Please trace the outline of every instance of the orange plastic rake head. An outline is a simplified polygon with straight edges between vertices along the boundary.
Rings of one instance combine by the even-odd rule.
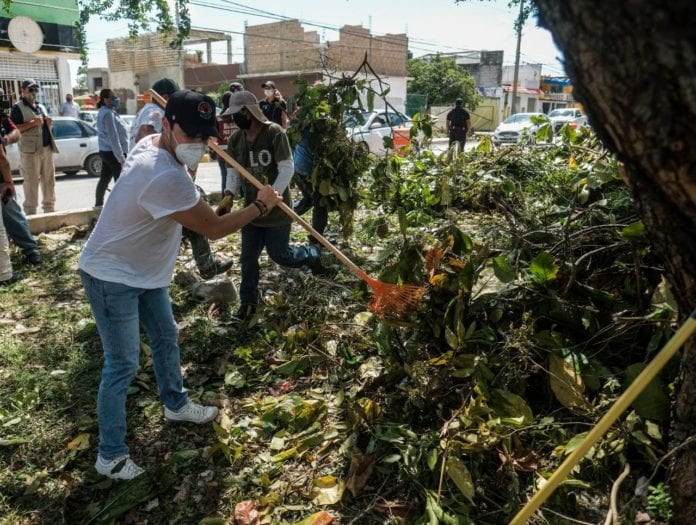
[[[374,296],[368,307],[374,314],[380,317],[391,316],[401,317],[406,314],[409,310],[418,306],[427,290],[427,287],[414,285],[402,285],[385,283],[369,277],[365,281],[371,288]]]

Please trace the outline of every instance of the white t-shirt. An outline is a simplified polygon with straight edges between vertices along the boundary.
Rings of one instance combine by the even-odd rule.
[[[164,117],[164,111],[161,107],[154,103],[147,103],[136,116],[132,124],[131,129],[129,143],[129,150],[132,150],[135,145],[135,138],[140,127],[144,125],[148,125],[153,127],[156,133],[162,133],[162,120]]]
[[[172,213],[191,209],[199,202],[200,195],[186,169],[167,151],[152,144],[155,134],[143,138],[131,152],[98,220],[80,258],[79,267],[92,276],[105,281],[121,283],[136,288],[155,289],[169,286],[180,246],[182,226],[171,217]]]

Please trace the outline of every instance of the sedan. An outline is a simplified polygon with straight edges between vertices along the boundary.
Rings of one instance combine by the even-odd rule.
[[[552,124],[554,133],[559,132],[563,125],[568,124],[571,128],[587,127],[587,118],[578,108],[559,108],[551,111],[548,115],[548,117]]]
[[[371,153],[382,154],[386,152],[383,139],[387,137],[394,139],[394,129],[397,128],[402,134],[412,126],[412,122],[410,118],[403,114],[398,112],[381,110],[381,111],[362,112],[360,119],[350,115],[346,119],[346,126],[348,135],[354,142],[364,145]]]
[[[531,119],[540,117],[546,119],[547,117],[542,113],[519,113],[510,116],[495,129],[492,141],[497,146],[503,144],[514,144],[525,141],[533,143],[535,140],[535,134],[540,126]]]
[[[99,152],[97,133],[95,128],[83,121],[70,117],[53,117],[52,131],[60,152],[53,155],[56,172],[60,171],[72,175],[83,169],[91,176],[100,176],[102,164]],[[20,159],[18,144],[16,143],[7,147],[7,154],[13,174],[19,173]]]

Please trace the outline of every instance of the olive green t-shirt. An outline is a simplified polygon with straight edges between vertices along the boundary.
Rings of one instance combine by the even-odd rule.
[[[292,158],[291,150],[287,136],[283,129],[277,124],[264,124],[261,130],[253,142],[248,142],[243,130],[236,131],[230,138],[228,144],[228,153],[241,165],[263,184],[273,184],[278,176],[278,162]],[[253,225],[261,227],[274,227],[288,224],[293,221],[280,209],[276,207],[265,217],[260,217],[252,221]],[[242,187],[244,194],[245,206],[256,200],[258,190],[242,176]],[[283,193],[283,200],[285,204],[292,208],[289,186]]]

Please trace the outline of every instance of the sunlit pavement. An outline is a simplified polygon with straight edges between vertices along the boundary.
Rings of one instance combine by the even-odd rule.
[[[98,178],[88,176],[84,170],[75,175],[69,176],[60,173],[56,180],[56,211],[63,211],[90,208],[94,205],[96,187]],[[217,160],[200,164],[195,182],[208,194],[221,191],[221,174]],[[448,141],[445,137],[432,140],[431,148],[434,153],[440,154],[448,149]],[[16,182],[17,199],[20,204],[24,201],[24,194],[21,180]],[[466,144],[466,150],[470,150],[477,145],[478,141],[469,140]],[[105,198],[108,199],[108,191]]]

